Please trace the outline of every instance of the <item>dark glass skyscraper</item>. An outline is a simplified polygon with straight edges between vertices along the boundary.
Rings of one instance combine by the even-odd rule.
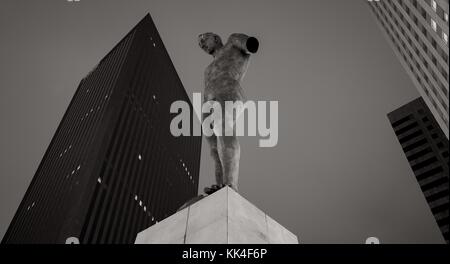
[[[419,98],[407,104],[388,114],[388,117],[410,165],[440,229],[447,243],[449,242],[449,151],[448,140],[422,98]]]
[[[201,137],[173,137],[170,131],[170,123],[175,114],[170,114],[170,104],[177,100],[184,100],[192,106],[151,18],[148,14],[118,43],[80,83],[78,88],[3,239],[2,243],[64,243],[69,242],[92,243],[133,243],[137,233],[168,216],[189,199],[197,194],[201,146]]]

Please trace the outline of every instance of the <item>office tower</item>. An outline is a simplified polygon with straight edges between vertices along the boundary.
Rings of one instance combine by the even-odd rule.
[[[449,0],[380,0],[378,1],[367,1],[370,7],[385,35],[397,56],[435,118],[448,140],[449,132],[449,50],[448,46],[449,24],[448,20],[449,8]]]
[[[407,104],[388,114],[388,117],[410,165],[440,229],[447,243],[449,242],[449,159],[448,139],[445,136],[422,98],[419,98]]]
[[[80,83],[72,100],[3,239],[4,243],[133,243],[137,233],[172,214],[187,200],[197,195],[201,145],[201,137],[173,137],[170,131],[170,123],[175,114],[170,114],[170,104],[177,100],[187,101],[192,106],[150,15],[147,15],[118,43]]]

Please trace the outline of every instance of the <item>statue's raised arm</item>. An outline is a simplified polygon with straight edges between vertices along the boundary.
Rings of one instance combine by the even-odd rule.
[[[255,53],[258,51],[259,45],[259,41],[254,37],[250,37],[244,34],[240,33],[234,33],[232,34],[231,34],[228,40],[228,42],[239,49],[243,50],[246,53]]]

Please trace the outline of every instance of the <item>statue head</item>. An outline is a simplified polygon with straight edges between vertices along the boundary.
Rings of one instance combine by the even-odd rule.
[[[209,32],[201,34],[198,37],[198,43],[201,48],[206,52],[211,55],[213,55],[215,51],[216,51],[222,47],[223,45],[221,38],[216,34]]]

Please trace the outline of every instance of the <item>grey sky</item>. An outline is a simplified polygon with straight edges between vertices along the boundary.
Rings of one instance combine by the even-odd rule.
[[[259,52],[254,56],[242,86],[250,100],[279,100],[279,140],[276,148],[258,148],[258,138],[241,138],[240,194],[297,235],[302,243],[363,243],[368,236],[378,236],[382,243],[442,243],[443,239],[386,117],[387,113],[415,98],[418,94],[382,35],[363,0],[202,1],[104,0],[69,2],[65,0],[1,0],[0,16],[0,238],[4,234],[80,81],[94,66],[146,13],[150,12],[188,94],[202,91],[203,70],[212,59],[197,46],[196,40],[199,33],[213,31],[226,39],[230,33],[239,32],[258,37],[261,44]],[[202,157],[200,190],[213,182],[213,164],[204,140]]]

